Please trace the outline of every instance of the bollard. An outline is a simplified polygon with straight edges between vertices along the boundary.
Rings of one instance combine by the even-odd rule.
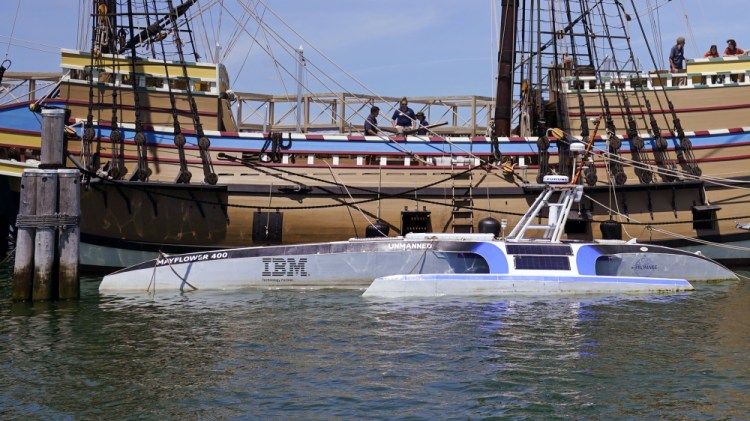
[[[59,191],[59,211],[61,224],[58,244],[59,254],[59,268],[58,272],[59,294],[59,299],[77,299],[80,295],[80,286],[78,272],[80,229],[79,219],[80,215],[80,175],[77,169],[59,169],[58,173]]]
[[[24,170],[21,182],[19,213],[16,221],[17,233],[12,295],[13,301],[26,301],[32,298],[34,248],[36,228],[28,222],[29,217],[33,218],[36,213],[36,205],[37,197],[36,193],[38,181],[41,176],[42,171],[34,169]]]
[[[42,110],[42,130],[40,164],[39,167],[43,169],[50,168],[63,168],[65,164],[63,150],[64,152],[65,128],[65,109],[54,109],[46,109]]]
[[[53,215],[56,213],[58,193],[58,179],[56,170],[40,170],[41,176],[37,182],[37,191],[36,214],[40,222],[36,230],[34,254],[34,272],[32,292],[33,301],[49,300],[55,297],[55,274],[54,270],[56,241],[56,221]]]

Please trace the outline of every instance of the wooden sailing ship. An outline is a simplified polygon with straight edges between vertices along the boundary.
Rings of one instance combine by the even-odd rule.
[[[245,131],[228,78],[223,65],[190,60],[190,0],[152,13],[150,25],[133,24],[134,2],[116,9],[116,1],[96,1],[92,6],[92,45],[89,51],[63,50],[59,83],[42,99],[0,106],[0,147],[5,176],[24,167],[15,159],[20,149],[33,156],[41,147],[38,111],[45,106],[69,109],[67,149],[71,165],[81,168],[88,184],[82,195],[82,264],[114,268],[151,258],[153,254],[257,245],[331,241],[369,234],[403,235],[409,232],[473,232],[483,218],[507,219],[513,225],[539,193],[539,180],[551,173],[568,175],[585,186],[585,196],[568,220],[566,234],[568,239],[629,238],[697,250],[728,263],[747,262],[750,252],[708,244],[748,244],[750,233],[735,226],[750,219],[741,185],[747,178],[750,120],[745,99],[750,91],[750,57],[688,60],[687,73],[644,72],[614,63],[603,69],[595,52],[606,42],[629,42],[628,36],[594,32],[593,18],[608,16],[583,2],[564,2],[564,10],[553,10],[559,2],[503,1],[497,103],[488,106],[487,132],[476,131],[480,121],[458,135],[454,125],[435,128],[427,135],[397,133],[366,136],[346,123],[347,101],[344,94],[332,96],[336,134],[308,131],[282,131],[270,124],[263,130]],[[546,29],[533,17],[542,12],[562,18]],[[378,101],[370,97],[347,94],[358,101],[359,110]],[[171,57],[163,50],[165,39],[174,39]],[[625,7],[613,7],[619,19],[625,19]],[[476,119],[477,98],[472,103]]]

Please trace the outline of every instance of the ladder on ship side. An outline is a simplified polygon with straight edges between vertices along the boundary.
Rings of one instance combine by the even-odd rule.
[[[474,233],[473,190],[473,180],[472,171],[462,171],[461,173],[455,174],[452,178],[452,208],[451,223],[453,233]]]

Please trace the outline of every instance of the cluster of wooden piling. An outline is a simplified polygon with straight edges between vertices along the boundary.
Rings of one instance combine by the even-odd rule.
[[[17,233],[13,289],[14,301],[65,299],[77,299],[80,294],[78,270],[80,227],[80,172],[75,169],[64,169],[64,109],[43,110],[42,151],[40,169],[25,170],[22,177],[19,211],[16,221]]]

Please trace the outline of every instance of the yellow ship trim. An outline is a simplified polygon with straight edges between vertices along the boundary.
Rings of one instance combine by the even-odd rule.
[[[164,77],[168,74],[171,78],[184,76],[182,63],[170,61],[166,62],[154,60],[137,58],[135,73]],[[131,58],[124,56],[106,54],[94,61],[94,66],[106,72],[112,73],[131,74]],[[69,69],[84,69],[91,66],[91,58],[90,53],[86,53],[75,50],[62,49],[61,67]],[[217,76],[216,65],[208,63],[184,63],[189,78],[211,81],[215,81]]]

